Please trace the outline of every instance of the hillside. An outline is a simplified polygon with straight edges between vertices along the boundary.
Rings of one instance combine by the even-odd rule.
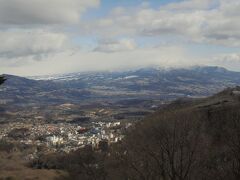
[[[240,138],[239,134],[240,130],[240,87],[229,88],[208,98],[177,100],[168,105],[164,106],[155,113],[146,117],[143,121],[138,122],[135,126],[128,131],[123,141],[110,147],[108,150],[94,152],[88,148],[65,155],[48,155],[40,158],[32,164],[35,166],[44,166],[50,169],[58,169],[67,171],[69,174],[69,179],[75,179],[120,180],[124,179],[135,180],[210,180],[214,179],[219,180],[238,180],[240,177],[240,148]]]
[[[240,88],[238,87],[232,89],[228,89],[211,97],[202,99],[194,100],[176,101],[148,117],[140,123],[127,135],[125,140],[117,149],[114,153],[117,161],[112,164],[118,165],[121,170],[116,172],[123,175],[120,179],[124,176],[136,179],[148,179],[195,180],[209,179],[230,180],[236,180],[240,178],[240,163],[239,159],[240,155],[240,138],[239,134],[240,130]]]
[[[155,69],[142,69],[134,71],[110,73],[93,73],[64,75],[64,77],[47,80],[36,80],[6,75],[7,80],[1,88],[0,95],[1,103],[0,112],[1,134],[0,151],[4,165],[0,171],[4,177],[9,177],[12,173],[16,174],[21,173],[21,177],[25,177],[26,171],[33,173],[31,177],[42,172],[49,172],[49,180],[60,172],[59,176],[64,175],[63,179],[104,180],[120,180],[124,179],[135,180],[220,180],[240,180],[240,110],[240,87],[231,88],[240,84],[240,73],[217,67],[197,67],[189,69],[173,69],[169,70]],[[60,146],[51,144],[51,137],[56,137],[63,140]],[[109,138],[113,142],[109,147],[107,142],[102,139],[103,135]],[[18,162],[18,169],[14,171],[14,160]],[[116,123],[122,126],[111,127],[107,125]],[[86,134],[79,132],[79,127],[85,130]],[[200,98],[200,97],[216,93],[211,97]],[[92,145],[96,140],[100,140],[98,144]],[[5,152],[10,159],[6,159]],[[230,87],[221,92],[225,87]]]

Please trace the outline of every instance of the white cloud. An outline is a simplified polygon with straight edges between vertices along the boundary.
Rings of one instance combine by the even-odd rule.
[[[240,67],[240,53],[229,53],[227,54],[222,54],[216,55],[211,58],[210,63],[214,65],[225,67],[229,69],[239,71]],[[208,63],[209,65],[209,61],[208,59]]]
[[[134,40],[132,39],[128,39],[112,40],[105,40],[107,39],[99,41],[98,45],[94,50],[94,51],[107,52],[112,52],[129,51],[134,50],[137,46]]]
[[[98,6],[101,0],[0,0],[0,42],[1,40],[0,49],[0,57],[12,62],[10,59],[15,59],[17,63],[22,57],[25,59],[30,56],[35,60],[46,59],[47,56],[61,51],[67,51],[73,43],[70,40],[72,34],[65,29],[70,29],[79,22],[81,15],[89,8]]]
[[[55,53],[66,49],[69,45],[70,44],[68,38],[65,34],[60,33],[56,33],[44,30],[30,30],[32,31],[21,30],[17,29],[19,30],[4,31],[0,31],[0,42],[4,42],[0,44],[0,57],[8,59],[21,57],[34,56],[34,58],[38,60],[39,59],[52,53]]]
[[[98,0],[0,0],[0,24],[11,25],[48,24],[76,23],[78,23],[80,16],[87,8],[92,7],[96,7],[101,2]]]
[[[191,10],[205,10],[210,9],[208,8],[217,4],[218,0],[183,0],[185,1],[175,2],[177,3],[172,3],[168,5],[165,6],[166,9],[171,10],[176,10],[174,11],[178,10],[182,11]]]
[[[178,36],[182,37],[186,40],[194,42],[215,44],[233,46],[240,46],[240,20],[239,22],[240,14],[240,1],[228,0],[186,0],[180,2],[169,4],[158,9],[154,9],[150,7],[142,7],[142,6],[134,8],[116,8],[107,16],[96,21],[81,23],[81,31],[107,37],[122,36],[126,35],[129,36],[157,36],[162,37],[167,35]]]
[[[240,41],[240,20],[239,22],[240,14],[240,2],[232,1],[231,0],[227,3],[226,1],[222,1],[218,9],[206,14],[206,18],[205,29],[203,29],[203,35],[207,42],[231,46],[240,46],[239,39]]]
[[[214,56],[214,60],[220,63],[240,63],[240,54],[234,53],[232,54],[227,54],[219,55],[215,57]]]
[[[199,65],[199,63],[206,64],[213,64],[222,65],[226,67],[234,66],[239,64],[239,53],[223,55],[212,58],[213,54],[207,52],[206,59],[193,55],[190,51],[191,47],[185,42],[191,42],[191,44],[207,44],[207,46],[214,45],[223,48],[223,46],[240,47],[240,1],[236,0],[188,0],[180,1],[156,8],[151,6],[151,2],[142,4],[137,7],[117,7],[111,10],[107,16],[99,18],[96,14],[92,17],[86,20],[79,21],[82,14],[89,8],[98,6],[101,0],[0,0],[0,45],[0,59],[1,63],[0,70],[5,73],[15,73],[23,75],[40,74],[47,74],[85,70],[107,70],[140,67],[155,65],[166,67]],[[78,44],[89,51],[78,50],[73,53],[71,49],[74,43]],[[166,47],[161,46],[155,47],[165,41]],[[43,58],[46,61],[35,61]],[[180,46],[187,46],[188,50]]]
[[[23,62],[21,61],[25,59],[25,63],[21,64],[21,63],[16,66],[9,65],[9,66],[4,68],[0,67],[0,72],[5,73],[10,72],[19,75],[36,75],[53,74],[70,72],[87,71],[117,70],[124,70],[149,66],[174,67],[183,67],[195,65],[199,62],[197,58],[192,58],[184,48],[175,46],[165,46],[167,47],[147,48],[141,49],[137,49],[130,51],[125,51],[112,53],[100,52],[79,51],[69,56],[70,52],[64,52],[58,53],[52,56],[47,57],[45,61],[35,61],[31,60],[31,56],[26,59],[21,57],[18,62]]]

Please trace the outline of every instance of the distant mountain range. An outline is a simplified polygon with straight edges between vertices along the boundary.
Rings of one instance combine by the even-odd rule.
[[[176,69],[171,69],[145,68],[132,71],[118,72],[101,72],[75,73],[52,76],[31,77],[31,79],[9,75],[5,75],[7,79],[5,83],[0,89],[0,102],[7,104],[52,104],[69,102],[72,103],[78,103],[87,100],[101,99],[108,100],[122,100],[131,98],[138,99],[157,99],[167,101],[182,97],[198,97],[211,95],[228,87],[232,87],[240,85],[240,72],[235,72],[219,67],[210,67],[199,67]]]
[[[153,112],[161,106],[179,98],[183,100],[187,98],[202,97],[214,94],[228,87],[234,87],[240,85],[240,72],[234,72],[218,67],[195,67],[186,69],[173,69],[145,68],[132,71],[118,72],[100,72],[78,73],[66,74],[48,77],[43,77],[27,78],[9,75],[5,75],[7,80],[4,84],[0,86],[0,123],[16,121],[17,122],[37,120],[39,118],[44,120],[44,122],[54,122],[71,121],[77,118],[88,117],[92,120],[96,121],[119,120],[126,120],[143,118],[145,115]]]

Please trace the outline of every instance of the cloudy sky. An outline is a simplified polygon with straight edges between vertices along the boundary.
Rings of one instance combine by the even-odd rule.
[[[235,0],[0,0],[0,74],[4,73],[24,76],[54,74],[83,71],[120,70],[152,66],[169,67],[182,67],[198,65],[216,65],[225,67],[233,70],[240,71],[240,0]]]

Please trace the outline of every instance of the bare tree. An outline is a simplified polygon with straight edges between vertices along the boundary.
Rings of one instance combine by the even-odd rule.
[[[122,171],[125,176],[125,179],[134,180],[160,180],[158,179],[167,180],[182,180],[195,179],[196,170],[200,149],[201,151],[200,145],[202,144],[201,129],[201,125],[197,115],[196,114],[194,119],[186,113],[178,113],[170,112],[168,113],[162,114],[156,118],[140,124],[135,129],[133,133],[128,134],[126,141],[121,146],[118,152],[115,152],[116,158],[120,160],[122,164],[121,167],[123,167]]]
[[[225,156],[223,160],[223,164],[221,168],[224,174],[223,179],[226,177],[226,173],[228,175],[228,179],[231,179],[236,180],[240,179],[240,116],[239,107],[230,110],[229,111],[226,116],[227,122],[225,130],[224,142],[226,146],[225,151]]]

